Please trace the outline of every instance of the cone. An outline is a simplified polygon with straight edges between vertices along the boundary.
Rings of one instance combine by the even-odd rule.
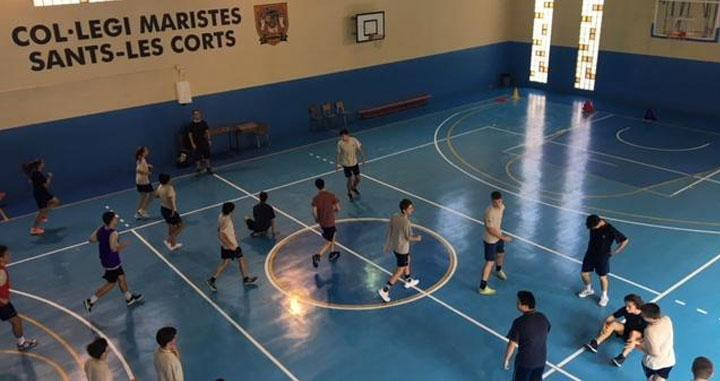
[[[655,110],[652,108],[648,108],[645,113],[644,118],[645,121],[649,121],[652,122],[657,121],[657,116]]]
[[[595,107],[592,102],[593,101],[587,100],[589,101],[585,101],[583,105],[582,112],[586,114],[590,114],[596,112]]]
[[[518,87],[515,87],[513,91],[512,97],[510,98],[514,101],[516,101],[520,100],[521,96],[520,97],[520,92]]]

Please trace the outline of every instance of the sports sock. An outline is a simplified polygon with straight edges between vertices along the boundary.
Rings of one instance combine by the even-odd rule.
[[[98,298],[96,295],[92,295],[90,299],[90,303],[93,304],[97,302]]]
[[[22,337],[17,338],[17,345],[21,346],[22,345],[24,344],[26,340],[24,336],[20,336]]]
[[[129,301],[132,297],[132,295],[130,291],[126,291],[124,294],[126,302],[127,301]]]
[[[502,270],[502,266],[500,265],[496,265],[495,271],[496,270],[498,272]]]
[[[481,289],[485,289],[487,286],[487,281],[483,280],[481,280],[480,287]]]

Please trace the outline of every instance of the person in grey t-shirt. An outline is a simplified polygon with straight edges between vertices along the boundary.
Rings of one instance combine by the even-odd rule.
[[[417,242],[421,240],[421,236],[413,234],[410,218],[414,211],[414,207],[412,203],[409,199],[403,199],[399,205],[401,212],[392,216],[389,223],[386,242],[384,248],[384,252],[394,251],[397,262],[397,268],[384,287],[378,290],[378,293],[384,302],[391,302],[390,290],[401,277],[405,288],[411,288],[415,286],[419,283],[419,279],[413,279],[410,275],[410,242]]]

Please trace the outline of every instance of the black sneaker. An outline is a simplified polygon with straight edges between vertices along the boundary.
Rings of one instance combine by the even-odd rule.
[[[334,251],[329,254],[329,261],[334,262],[340,257],[340,252],[338,251]]]
[[[611,360],[611,364],[617,367],[622,367],[623,364],[626,358],[621,354],[615,357]]]
[[[584,345],[584,348],[591,352],[596,353],[598,352],[598,348],[599,346],[596,340],[597,339],[592,339],[590,342]]]
[[[91,312],[94,306],[94,305],[89,298],[83,301],[83,305],[86,311],[89,313]]]
[[[247,276],[243,278],[243,284],[246,286],[254,285],[256,282],[258,278],[255,276]]]
[[[217,290],[215,282],[212,278],[210,278],[206,280],[206,283],[212,292],[217,292]]]
[[[321,258],[319,254],[314,254],[312,257],[312,263],[315,268],[316,268],[320,265],[319,264]]]
[[[360,196],[360,192],[356,189],[358,188],[352,188],[352,192],[356,194],[356,196]]]
[[[353,202],[354,200],[352,193],[348,193],[347,195],[350,201]]]
[[[126,301],[127,306],[129,307],[133,305],[142,301],[143,300],[143,296],[140,294],[132,294],[131,298],[127,300]]]
[[[211,167],[207,167],[206,170],[207,174],[211,175],[215,174],[214,173]]]
[[[23,344],[18,344],[17,347],[18,351],[22,352],[26,352],[30,350],[38,345],[38,341],[35,339],[27,339],[29,340],[25,340]]]

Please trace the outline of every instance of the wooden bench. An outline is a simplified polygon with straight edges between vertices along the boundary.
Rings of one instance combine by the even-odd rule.
[[[427,104],[431,97],[428,93],[424,95],[420,96],[372,108],[361,110],[358,113],[361,119],[366,119],[378,117],[397,112],[404,111],[409,109],[423,106]]]
[[[209,133],[211,138],[215,136],[226,134],[228,138],[229,145],[232,150],[233,146],[233,135],[235,138],[235,143],[234,148],[236,151],[240,151],[240,135],[246,135],[250,134],[255,136],[257,148],[261,148],[261,138],[265,139],[269,146],[269,125],[263,123],[253,122],[244,123],[216,128],[209,129]]]

